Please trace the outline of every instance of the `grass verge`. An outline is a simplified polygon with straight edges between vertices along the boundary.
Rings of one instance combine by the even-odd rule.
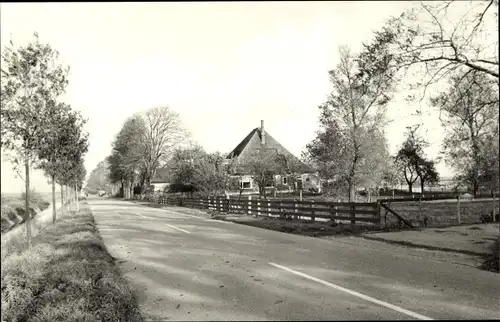
[[[379,230],[375,227],[355,225],[353,227],[349,224],[335,223],[304,220],[290,220],[268,217],[255,217],[246,215],[240,216],[222,214],[215,212],[211,212],[213,219],[229,221],[236,223],[257,227],[265,229],[283,232],[313,237],[334,236],[359,235],[374,230]]]
[[[499,261],[500,251],[500,240],[498,239],[497,239],[494,244],[491,245],[490,249],[490,253],[486,256],[484,256],[484,260],[483,264],[481,268],[485,270],[500,273]]]
[[[32,247],[12,253],[2,261],[1,272],[1,315],[2,321],[143,321],[140,315],[134,293],[116,265],[113,257],[108,253],[95,225],[94,219],[88,207],[85,203],[78,213],[68,214],[57,222],[54,226],[49,227],[34,238]]]

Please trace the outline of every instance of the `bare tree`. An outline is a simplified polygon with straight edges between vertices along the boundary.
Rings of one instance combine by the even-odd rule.
[[[498,39],[498,1],[494,0],[480,1],[453,1],[421,2],[399,16],[390,19],[380,32],[376,33],[376,40],[382,47],[390,45],[391,50],[387,53],[392,59],[392,67],[405,71],[406,79],[418,75],[418,80],[409,84],[414,88],[419,88],[423,86],[422,99],[426,96],[426,92],[429,86],[458,73],[473,71],[482,73],[498,80],[499,74]],[[374,60],[381,57],[374,56]]]
[[[173,152],[175,147],[182,142],[188,137],[188,133],[182,125],[179,114],[167,106],[161,106],[152,108],[139,115],[144,119],[145,131],[141,140],[144,152],[142,162],[145,172],[145,186],[149,187],[154,176],[157,168],[161,166],[168,161],[169,157]]]

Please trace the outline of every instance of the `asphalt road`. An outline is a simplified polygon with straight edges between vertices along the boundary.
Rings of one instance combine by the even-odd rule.
[[[178,207],[173,210],[157,209],[128,202],[105,199],[91,199],[89,202],[102,237],[110,253],[118,259],[126,277],[136,290],[144,317],[149,320],[338,320],[435,319],[500,319],[500,278],[498,274],[440,260],[434,256],[428,258],[424,255],[413,256],[403,247],[379,249],[375,240],[370,248],[344,242],[342,238],[327,240],[283,233],[193,216],[191,212]]]

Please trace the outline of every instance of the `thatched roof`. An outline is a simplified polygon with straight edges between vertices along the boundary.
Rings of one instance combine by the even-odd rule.
[[[284,155],[289,160],[299,165],[301,172],[306,173],[315,171],[313,169],[302,162],[295,156],[291,153],[277,141],[266,131],[261,128],[255,128],[227,155],[226,159],[236,159],[239,164],[243,164],[255,151],[265,149],[275,150],[279,154]],[[262,131],[265,135],[265,142],[262,144]]]

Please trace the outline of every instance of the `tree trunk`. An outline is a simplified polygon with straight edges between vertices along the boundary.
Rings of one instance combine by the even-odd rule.
[[[31,215],[29,207],[30,201],[30,187],[29,166],[29,161],[27,157],[26,156],[25,165],[25,216],[25,220],[27,237],[27,241],[28,247],[31,247]]]
[[[77,213],[79,210],[79,204],[78,189],[76,184],[75,186],[75,195],[76,209]]]
[[[349,182],[348,185],[348,190],[349,188],[348,194],[349,202],[354,202],[355,200],[355,185],[353,183]]]
[[[52,179],[52,200],[53,220],[53,224],[55,224],[56,220],[56,198],[55,193],[56,195],[55,188],[55,177],[53,174]]]
[[[471,136],[472,152],[473,163],[473,167],[472,172],[473,172],[472,185],[472,191],[473,197],[475,200],[479,186],[478,181],[479,173],[478,168],[480,148],[479,147],[475,130],[474,123],[474,115],[470,114],[470,110],[471,106],[467,105],[467,109],[469,114],[468,120],[468,124]]]
[[[407,182],[410,194],[414,192],[413,191],[412,189],[413,183],[412,182]]]
[[[421,194],[425,193],[424,192],[424,185],[425,181],[421,179],[420,180],[421,190]]]
[[[68,191],[68,187],[69,186],[65,185],[65,192],[67,208],[68,212],[71,212],[71,201],[70,196]]]
[[[61,217],[64,213],[64,191],[63,186],[64,185],[60,184],[60,188],[61,200]]]

